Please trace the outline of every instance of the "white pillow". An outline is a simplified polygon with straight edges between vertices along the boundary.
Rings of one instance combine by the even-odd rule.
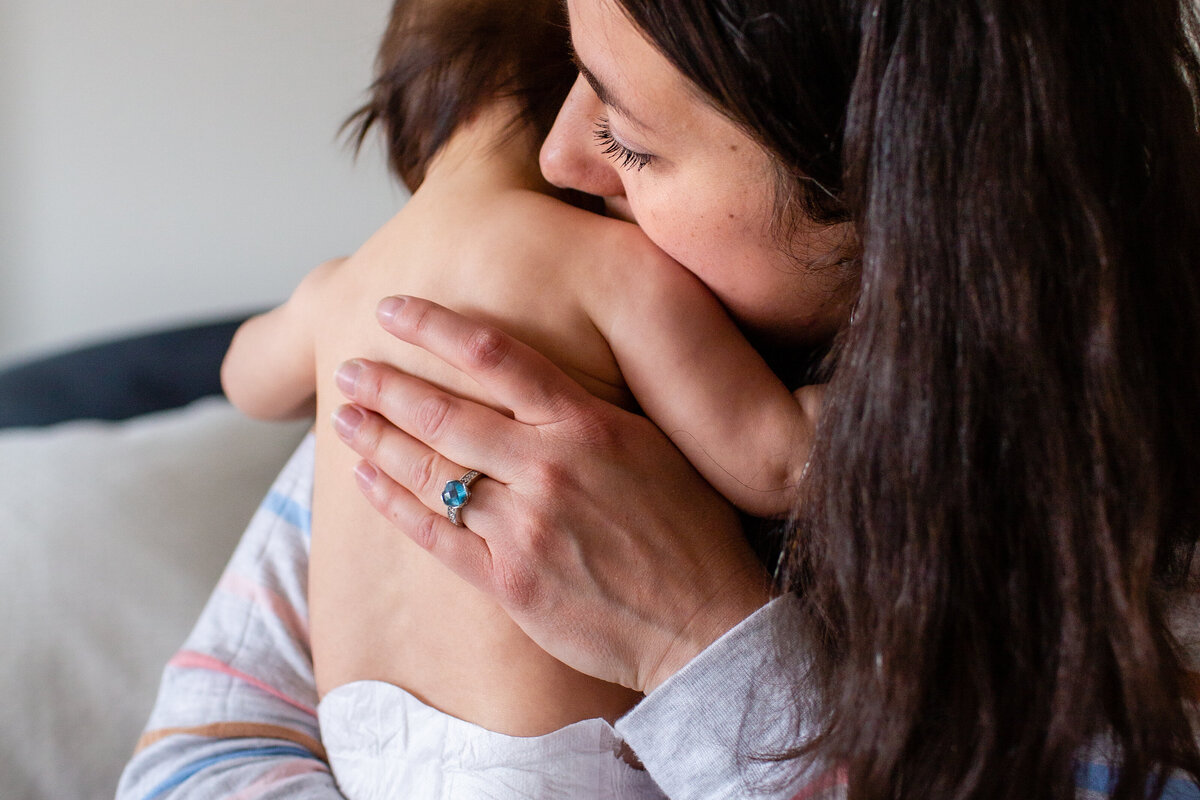
[[[149,713],[164,663],[183,642],[257,504],[303,434],[308,423],[271,424],[248,421],[222,399],[210,398],[180,409],[118,423],[72,422],[47,428],[0,430],[0,709],[0,796],[8,800],[109,799]]]

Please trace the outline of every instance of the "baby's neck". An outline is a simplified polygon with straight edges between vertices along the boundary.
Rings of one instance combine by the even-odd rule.
[[[474,186],[484,185],[499,188],[524,188],[541,192],[553,192],[553,188],[542,177],[538,163],[539,140],[529,126],[521,123],[511,124],[514,117],[512,102],[497,101],[485,107],[468,122],[458,129],[430,162],[426,172],[425,183],[470,181]]]

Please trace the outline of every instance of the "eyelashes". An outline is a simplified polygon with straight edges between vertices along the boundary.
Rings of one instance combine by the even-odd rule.
[[[600,118],[595,121],[594,138],[602,153],[607,156],[621,168],[629,170],[639,171],[649,164],[653,157],[649,154],[641,153],[632,150],[619,142],[613,135],[607,118]]]

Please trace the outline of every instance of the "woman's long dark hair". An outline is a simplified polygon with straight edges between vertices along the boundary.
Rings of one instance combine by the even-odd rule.
[[[632,20],[678,68],[795,174],[793,208],[854,221],[862,248],[861,292],[854,318],[836,344],[837,361],[781,581],[802,598],[805,629],[792,633],[813,645],[813,686],[825,715],[820,735],[799,750],[845,765],[854,798],[1061,798],[1075,796],[1079,755],[1090,745],[1106,741],[1121,764],[1113,796],[1125,800],[1157,796],[1172,769],[1200,778],[1200,753],[1187,716],[1190,699],[1178,644],[1167,629],[1166,612],[1183,588],[1200,521],[1200,147],[1197,110],[1197,10],[1189,0],[618,0]]]

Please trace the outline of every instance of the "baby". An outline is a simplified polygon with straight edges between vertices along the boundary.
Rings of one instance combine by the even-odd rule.
[[[808,451],[814,425],[798,401],[758,356],[701,281],[656,248],[636,226],[574,207],[539,175],[537,150],[575,76],[561,0],[396,0],[379,57],[372,101],[357,115],[359,142],[377,121],[387,129],[392,167],[414,192],[407,204],[351,257],[322,264],[307,277],[284,305],[249,321],[237,332],[221,373],[229,399],[250,416],[269,419],[316,413],[316,464],[309,587],[312,653],[322,710],[331,702],[356,703],[353,717],[382,726],[380,714],[411,714],[394,723],[418,738],[417,726],[435,726],[447,740],[490,733],[539,738],[585,720],[608,725],[638,700],[633,691],[576,673],[541,650],[495,605],[394,529],[362,497],[353,478],[357,456],[339,441],[328,419],[342,401],[332,378],[337,365],[355,356],[388,362],[461,396],[488,402],[478,386],[427,353],[397,341],[379,329],[373,309],[381,298],[397,293],[424,297],[498,326],[541,351],[595,395],[628,409],[642,411],[668,433],[705,478],[741,509],[763,517],[787,513]],[[466,786],[430,788],[411,776],[423,770],[434,785],[452,771],[444,740],[436,757],[407,750],[410,796],[472,796]],[[654,791],[627,777],[589,790],[598,796],[637,796]],[[354,732],[324,730],[334,770],[346,794],[355,794],[334,740]],[[604,769],[633,771],[612,755],[619,745],[608,727]],[[584,789],[558,786],[558,796],[587,797]],[[534,796],[527,786],[512,796]]]

